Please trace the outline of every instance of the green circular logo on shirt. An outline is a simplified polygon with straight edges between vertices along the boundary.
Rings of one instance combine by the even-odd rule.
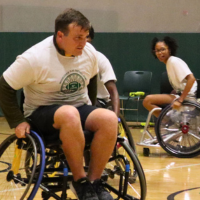
[[[74,93],[81,90],[83,87],[84,89],[85,83],[83,78],[80,74],[76,73],[72,73],[72,74],[66,76],[62,84],[61,91],[67,94]]]

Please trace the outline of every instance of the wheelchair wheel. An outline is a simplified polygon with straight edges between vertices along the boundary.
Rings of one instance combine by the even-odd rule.
[[[37,153],[38,149],[43,149],[42,151],[44,152],[44,148],[43,144],[38,135],[33,132],[30,134],[26,134],[26,138],[20,139],[17,138],[16,135],[12,135],[2,142],[0,146],[0,199],[21,199],[19,200],[26,199],[33,199],[38,189],[44,169],[44,161],[42,158],[42,156]],[[32,162],[29,162],[29,166],[27,163],[27,159],[28,159],[27,155],[29,155],[29,158],[32,158]],[[37,167],[38,162],[42,163],[41,167]],[[39,170],[38,176],[36,176],[36,171]]]
[[[141,165],[139,160],[137,156],[126,140],[123,138],[118,137],[118,141],[122,147],[123,149],[119,150],[115,149],[112,158],[110,158],[105,170],[108,174],[108,179],[106,184],[105,186],[113,193],[111,193],[114,198],[129,199],[145,200],[146,194],[146,181],[144,173]],[[132,169],[130,168],[134,167],[134,169],[137,174],[137,178],[135,182],[130,184],[129,177]],[[124,155],[123,151],[126,151],[127,157],[127,159]]]
[[[120,136],[125,138],[129,144],[130,146],[134,151],[136,154],[136,149],[132,135],[128,126],[123,116],[120,113],[120,117],[119,115],[121,122],[119,124],[119,132]],[[129,181],[130,183],[134,183],[137,177],[137,174],[135,168],[134,170],[134,165],[130,164],[131,166],[131,171],[129,175]],[[122,146],[121,147],[120,143],[117,143],[117,151],[121,151],[125,157],[129,158],[129,156]],[[121,164],[118,163],[116,163],[119,165],[123,166],[122,162]],[[118,162],[118,160],[115,161]],[[125,165],[124,166],[125,168]]]
[[[119,127],[120,136],[122,137],[126,137],[127,138],[130,145],[132,149],[136,152],[136,149],[134,141],[130,130],[127,124],[125,119],[124,118],[122,114],[119,114],[119,117],[121,121],[121,125],[123,126]]]
[[[157,121],[155,128],[157,139],[162,148],[167,152],[172,155],[176,157],[183,158],[189,158],[194,157],[200,154],[200,105],[194,102],[184,101],[181,106],[179,110],[173,110],[171,105],[167,106],[161,113]]]

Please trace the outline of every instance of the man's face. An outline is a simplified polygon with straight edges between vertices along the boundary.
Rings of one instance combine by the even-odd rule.
[[[87,40],[87,36],[89,35],[89,30],[85,31],[87,30],[82,29],[82,27],[77,25],[73,23],[69,25],[69,31],[68,35],[64,35],[62,32],[58,33],[60,42],[59,41],[60,46],[64,51],[65,49],[65,55],[70,55],[77,56],[82,54],[83,49],[86,44]]]

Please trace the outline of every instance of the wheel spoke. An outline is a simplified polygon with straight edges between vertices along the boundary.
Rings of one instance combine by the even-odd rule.
[[[198,140],[199,142],[200,140],[200,136],[197,135],[191,132],[188,132],[189,135],[194,138]]]
[[[190,101],[183,101],[181,108],[177,111],[172,109],[171,105],[170,105],[163,109],[157,121],[155,129],[156,135],[159,143],[164,150],[174,156],[179,157],[183,157],[187,158],[197,156],[200,152],[200,136],[199,132],[200,118],[200,108],[199,104],[188,102]]]
[[[182,135],[182,132],[180,131],[177,133],[172,134],[168,135],[170,134],[165,135],[165,138],[164,136],[163,141],[168,143],[177,139],[178,137],[179,139]]]

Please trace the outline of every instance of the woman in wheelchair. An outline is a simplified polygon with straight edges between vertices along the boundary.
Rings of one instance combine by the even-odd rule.
[[[98,108],[90,105],[90,100],[95,103],[95,98],[89,98],[87,87],[95,91],[97,71],[97,62],[96,51],[91,44],[86,43],[90,27],[90,21],[78,11],[72,9],[68,9],[57,17],[55,23],[55,34],[30,48],[21,55],[17,57],[16,61],[4,72],[0,80],[0,105],[11,128],[15,128],[15,132],[18,138],[24,138],[25,134],[30,132],[30,124],[26,121],[25,117],[29,117],[42,133],[45,140],[50,139],[55,140],[60,138],[63,150],[66,157],[74,178],[72,185],[79,199],[88,200],[111,200],[113,199],[109,192],[104,189],[100,179],[105,166],[113,151],[116,141],[118,120],[116,114],[108,109]],[[83,154],[85,143],[83,128],[95,133],[91,146],[91,156],[87,178],[83,166]],[[20,88],[25,89],[24,116],[17,105],[16,92]]]
[[[193,74],[186,63],[181,59],[175,56],[178,47],[176,42],[173,38],[169,37],[164,37],[164,39],[160,40],[157,38],[152,39],[152,53],[158,60],[166,65],[166,69],[169,81],[173,89],[173,92],[169,94],[155,94],[149,95],[144,99],[143,104],[146,109],[150,111],[149,116],[152,114],[157,117],[156,121],[155,128],[156,137],[149,134],[150,138],[149,141],[147,140],[143,143],[154,144],[160,143],[159,144],[165,151],[174,156],[182,158],[188,158],[196,156],[200,154],[200,139],[199,135],[200,121],[200,106],[197,102],[196,97],[198,97],[197,86],[197,82]]]
[[[167,36],[160,40],[158,38],[154,38],[152,41],[152,53],[154,57],[165,64],[169,80],[171,85],[175,92],[175,94],[155,94],[149,95],[145,98],[143,102],[143,106],[149,111],[160,106],[164,104],[171,104],[172,102],[172,108],[177,109],[179,109],[181,105],[184,100],[185,99],[189,97],[191,98],[195,98],[197,87],[197,83],[195,78],[193,74],[186,63],[181,59],[175,56],[178,47],[176,41],[172,38]],[[157,117],[159,116],[161,111],[159,109],[152,113]]]

